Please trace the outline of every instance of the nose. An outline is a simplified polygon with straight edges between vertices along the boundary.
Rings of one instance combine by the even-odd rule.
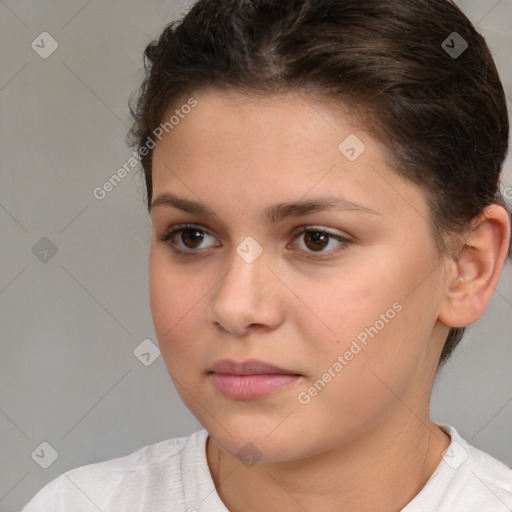
[[[278,296],[283,293],[282,285],[267,266],[268,262],[263,254],[253,262],[247,262],[234,251],[228,271],[213,292],[208,309],[208,321],[220,329],[238,336],[242,336],[256,329],[263,330],[271,330],[277,328],[284,319],[283,302]]]

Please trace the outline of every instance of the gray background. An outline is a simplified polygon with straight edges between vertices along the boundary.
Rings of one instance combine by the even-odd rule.
[[[1,321],[0,396],[0,512],[18,511],[38,489],[67,469],[127,454],[147,444],[193,432],[202,427],[179,400],[160,356],[146,367],[133,353],[145,338],[156,342],[149,306],[147,273],[150,225],[143,201],[143,183],[135,170],[100,201],[92,195],[131,156],[124,139],[130,122],[126,101],[142,80],[142,53],[146,44],[159,34],[165,23],[185,13],[188,1],[83,0],[63,1],[7,0],[0,3],[0,49],[1,169],[0,210],[1,245],[0,300]],[[468,441],[512,466],[512,384],[510,380],[512,308],[512,271],[508,263],[485,317],[472,327],[459,349],[439,376],[433,395],[433,419],[454,425]],[[486,37],[494,54],[510,101],[512,94],[512,0],[460,0],[459,4]],[[58,42],[58,49],[45,60],[30,45],[45,30]],[[46,470],[39,466],[50,453],[39,448],[46,441],[58,452],[58,457]],[[512,187],[512,167],[510,157],[504,172],[504,186]],[[56,254],[41,252],[49,245],[44,236],[57,248]]]

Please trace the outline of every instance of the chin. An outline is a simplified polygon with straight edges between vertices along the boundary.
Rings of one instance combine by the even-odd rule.
[[[236,427],[226,424],[226,430],[217,425],[212,429],[206,428],[210,432],[210,436],[221,451],[244,462],[249,466],[255,462],[272,464],[291,461],[302,457],[303,443],[296,441],[294,436],[289,433],[285,428],[279,427],[272,432],[275,427],[269,428],[256,425],[251,421],[252,425],[240,425]]]

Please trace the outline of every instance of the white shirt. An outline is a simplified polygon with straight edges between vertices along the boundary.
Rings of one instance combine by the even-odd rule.
[[[203,429],[187,437],[174,438],[144,447],[126,456],[76,468],[68,471],[44,486],[23,509],[23,512],[229,512],[216,491],[208,466],[206,456],[206,441],[209,433]],[[401,512],[506,512],[512,510],[512,470],[491,456],[471,446],[450,425],[440,425],[451,438],[451,443],[438,467],[423,489]]]

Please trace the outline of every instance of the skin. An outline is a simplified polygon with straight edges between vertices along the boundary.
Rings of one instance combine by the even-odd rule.
[[[150,300],[156,333],[167,369],[182,400],[208,432],[207,460],[217,492],[230,511],[395,511],[405,506],[422,489],[438,465],[451,440],[429,416],[430,396],[442,347],[451,326],[467,325],[477,320],[483,313],[497,283],[508,245],[509,219],[503,207],[492,205],[469,233],[449,240],[450,253],[438,255],[430,229],[425,192],[396,174],[386,163],[390,151],[354,122],[343,108],[293,92],[259,99],[211,89],[194,95],[199,105],[155,146],[153,158],[153,199],[166,192],[207,205],[211,215],[189,213],[165,204],[151,209]],[[298,373],[302,378],[260,400],[235,400],[226,398],[214,387],[209,370],[214,362],[226,358],[238,361],[255,358]],[[271,222],[262,211],[276,203],[320,198],[334,193],[376,212],[331,209]],[[359,333],[375,324],[397,302],[402,308],[306,406],[298,401],[298,393],[306,391],[346,352]],[[193,256],[174,255],[169,243],[157,240],[170,228],[184,222],[198,225],[208,236],[195,244],[178,233],[172,241]],[[293,230],[299,227],[323,227],[350,240],[347,244],[328,237],[325,249]],[[337,148],[349,134],[355,134],[367,147],[352,163]],[[250,235],[264,251],[253,263],[247,263],[235,250]],[[251,466],[237,458],[237,451],[251,442],[262,457]]]

